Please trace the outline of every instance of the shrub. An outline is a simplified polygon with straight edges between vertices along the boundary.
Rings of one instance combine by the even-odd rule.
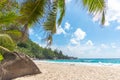
[[[5,34],[0,34],[0,46],[11,51],[13,51],[15,49],[16,45],[13,41],[9,35]],[[0,48],[0,53],[2,53],[2,48]]]

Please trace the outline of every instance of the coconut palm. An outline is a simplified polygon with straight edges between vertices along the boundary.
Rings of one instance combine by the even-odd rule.
[[[40,23],[40,26],[43,26],[45,30],[46,32],[47,30],[48,35],[49,35],[46,40],[50,42],[47,44],[51,43],[52,39],[49,37],[52,35],[56,32],[56,22],[59,26],[62,21],[62,19],[65,13],[65,1],[63,0],[52,0],[54,1],[50,0],[24,0],[26,1],[22,2],[20,12],[20,17],[18,21],[23,25],[24,25],[23,34],[22,38],[23,37],[24,38],[25,36],[24,35],[27,34],[28,28],[29,26],[30,28],[33,24],[38,23]],[[60,15],[57,21],[58,11],[58,10],[60,11]]]
[[[6,29],[9,24],[13,24],[14,23],[17,16],[14,9],[17,8],[17,2],[16,4],[15,0],[1,0],[0,2],[0,53],[3,53],[1,51],[4,51],[2,50],[6,51],[10,52],[8,51],[13,51],[14,47],[15,49],[15,44],[10,36],[3,32],[1,31],[5,30],[6,30]]]
[[[28,28],[37,23],[40,23],[40,26],[44,26],[43,27],[47,33],[47,37],[46,39],[49,45],[50,43],[51,45],[52,39],[52,34],[53,36],[56,32],[56,25],[60,25],[65,14],[65,0],[26,0],[22,2],[21,3],[19,9],[20,7],[20,12],[18,9],[19,14],[19,18],[18,15],[16,15],[15,11],[9,11],[11,8],[8,8],[8,9],[4,6],[2,5],[5,4],[8,6],[11,6],[9,5],[7,4],[11,2],[12,4],[11,5],[15,5],[12,8],[15,7],[17,6],[14,4],[18,4],[14,1],[16,0],[14,0],[11,1],[11,0],[4,0],[0,2],[0,4],[1,8],[0,8],[2,12],[0,14],[0,25],[12,23],[13,25],[16,20],[17,17],[17,20],[20,24],[24,26],[22,32],[23,32],[22,36],[24,39],[27,35],[28,37]],[[101,24],[104,24],[105,20],[105,9],[106,7],[105,0],[81,0],[83,4],[84,7],[88,9],[89,13],[93,15],[99,14],[103,14],[101,16]],[[3,9],[6,9],[4,10],[8,12],[5,12],[4,13]]]
[[[28,28],[37,23],[40,23],[40,26],[44,26],[43,27],[47,33],[48,34],[46,39],[49,45],[50,43],[51,45],[52,39],[52,34],[53,36],[56,32],[56,25],[60,25],[65,14],[65,0],[23,0],[25,1],[21,2],[20,6],[20,10],[19,13],[20,11],[19,17],[15,16],[17,15],[13,13],[12,12],[7,14],[8,15],[2,15],[0,20],[0,24],[2,23],[6,24],[7,21],[7,23],[11,23],[11,22],[16,20],[17,17],[17,21],[23,25],[24,27],[22,31],[23,32],[22,36],[24,39],[27,35],[28,37]],[[105,0],[81,0],[83,4],[84,7],[87,8],[89,13],[93,15],[100,14],[101,14],[101,24],[105,25],[104,24],[105,20],[105,9],[106,7]],[[2,1],[1,4],[5,3],[6,2]],[[4,0],[7,1],[12,1],[10,0]],[[13,1],[14,3],[14,0]]]
[[[21,15],[20,21],[23,25],[24,23],[24,31],[23,29],[24,34],[24,36],[27,31],[29,26],[30,26],[38,22],[42,26],[43,26],[48,35],[46,39],[49,45],[50,43],[51,45],[52,39],[52,34],[53,36],[56,32],[56,25],[60,25],[65,14],[65,0],[25,0],[22,4],[20,11]],[[105,0],[81,0],[83,4],[84,7],[88,9],[89,13],[93,15],[99,14],[103,14],[101,16],[101,24],[104,25],[105,21],[105,10],[106,6],[105,5]],[[58,13],[59,14],[60,14],[58,19],[57,16],[58,18]],[[43,21],[40,20],[43,19]]]
[[[7,34],[16,42],[18,42],[20,38],[22,33],[21,34],[21,29],[19,28],[21,28],[19,23],[15,21],[17,20],[19,15],[18,10],[18,2],[17,4],[16,0],[1,0],[0,3],[0,34]]]
[[[17,34],[18,32],[18,30],[17,29],[12,31],[11,29],[8,29],[9,25],[11,28],[11,24],[15,24],[16,27],[16,23],[20,23],[20,26],[24,26],[23,27],[22,33],[23,32],[22,36],[23,38],[26,37],[28,29],[33,25],[37,23],[40,23],[40,26],[44,26],[43,27],[47,33],[48,34],[46,39],[49,45],[50,44],[52,43],[52,34],[53,36],[56,32],[56,25],[60,25],[65,14],[65,0],[22,0],[24,1],[20,3],[20,7],[17,9],[15,8],[19,7],[16,5],[16,0],[0,0],[0,29],[6,33],[12,36],[12,34]],[[102,24],[104,24],[105,20],[105,8],[106,8],[105,4],[105,0],[81,0],[83,4],[84,7],[88,9],[89,13],[93,14],[91,15],[102,14],[100,19]],[[16,45],[15,44],[11,38],[8,35],[4,34],[0,34],[0,53],[4,54],[3,53],[3,51],[10,52],[14,50]],[[11,65],[15,67],[18,66],[17,62],[18,60],[22,65],[25,59],[25,64],[23,66],[27,63],[26,62],[31,63],[31,61],[28,61],[29,60],[28,56],[27,59],[24,55],[20,54],[14,53],[14,56],[18,57],[13,59],[15,60],[11,60],[13,64],[10,64],[6,65],[4,69]],[[15,71],[15,72],[16,76],[14,77],[10,75],[14,75],[13,74],[6,74],[5,78],[9,79],[17,77],[22,75],[18,75],[19,74],[23,74],[24,75],[29,74],[31,74],[33,72],[20,73],[19,72],[23,69],[15,68],[19,71],[16,71]],[[33,73],[37,70],[36,74],[37,73],[41,73],[40,72],[37,67],[36,69],[34,64],[34,66],[32,66],[33,70],[34,68]],[[29,67],[30,69],[27,68],[26,66],[23,70],[27,69],[29,70],[31,70],[30,64]],[[16,35],[13,35],[13,39],[15,36]],[[8,75],[11,77],[9,78],[8,77]],[[0,69],[2,69],[1,67],[0,65]],[[16,72],[18,72],[19,73],[17,75],[17,73]],[[22,57],[22,61],[21,58],[21,56]],[[9,71],[10,70],[6,71],[9,72]],[[4,27],[4,31],[3,29]],[[0,59],[2,59],[1,57]],[[31,64],[33,65],[33,63]],[[7,27],[7,30],[6,28]],[[19,57],[19,60],[18,59]],[[20,61],[21,60],[21,63]]]

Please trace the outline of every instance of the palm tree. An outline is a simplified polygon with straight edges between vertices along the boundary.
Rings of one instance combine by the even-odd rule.
[[[15,0],[4,0],[0,2],[0,8],[1,12],[0,13],[0,26],[6,25],[5,26],[12,23],[13,24],[17,23],[16,22],[16,20],[22,25],[24,26],[22,32],[23,32],[22,36],[23,38],[27,36],[28,35],[27,30],[28,32],[28,28],[37,23],[40,23],[40,26],[43,26],[48,35],[47,36],[46,41],[47,39],[48,44],[51,44],[52,42],[52,34],[53,36],[56,32],[56,25],[60,25],[65,14],[65,0],[26,0],[22,2],[21,3],[20,10],[17,9],[18,11],[16,15],[16,11],[12,9],[12,12],[11,10],[10,12],[11,8],[16,8],[18,4]],[[104,26],[105,20],[105,9],[106,7],[105,0],[82,0],[83,6],[88,9],[88,10],[90,14],[95,15],[99,13],[102,14],[101,17],[101,24],[103,24]],[[12,33],[11,31],[7,31],[7,33]],[[59,18],[57,18],[58,16],[59,13]],[[5,5],[7,6],[3,6],[3,4]],[[13,32],[15,32],[14,30]],[[5,30],[4,31],[5,33]]]
[[[22,2],[21,1],[20,8],[19,6],[20,10],[19,12],[18,10],[19,18],[18,16],[18,15],[17,15],[12,12],[8,13],[5,15],[0,16],[0,24],[2,23],[6,24],[6,22],[9,23],[13,23],[16,19],[17,17],[17,21],[22,25],[23,25],[23,29],[22,32],[23,32],[22,36],[24,39],[27,35],[28,37],[28,31],[29,27],[33,27],[31,26],[37,23],[40,23],[40,26],[44,26],[43,27],[47,33],[47,35],[46,39],[49,45],[50,44],[52,43],[52,34],[53,36],[56,32],[56,25],[60,25],[65,14],[65,9],[66,3],[65,5],[65,0],[26,0]],[[83,4],[84,7],[87,8],[90,14],[95,15],[99,13],[99,14],[103,14],[101,16],[101,24],[104,25],[105,21],[105,9],[106,7],[105,0],[81,0]],[[0,3],[2,4],[6,2],[4,2],[4,1]],[[13,1],[15,5],[15,1],[13,0]],[[6,1],[10,1],[12,0],[8,0]]]
[[[17,18],[16,10],[18,7],[17,8],[18,5],[16,1],[14,0],[1,0],[0,3],[0,27],[4,25],[8,25],[12,23],[13,24],[14,23],[16,18]]]
[[[44,27],[45,31],[47,31],[48,35],[46,39],[49,43],[47,44],[51,44],[52,38],[51,36],[56,32],[56,22],[59,26],[61,24],[63,16],[64,16],[65,12],[65,1],[63,0],[52,0],[54,1],[48,0],[25,0],[25,1],[21,3],[20,14],[20,16],[18,20],[20,24],[21,23],[23,26],[24,24],[23,34],[22,36],[23,38],[27,36],[28,28],[32,26],[32,25],[36,23],[40,23],[40,25]],[[60,11],[60,15],[58,19],[58,21],[57,18],[58,14],[58,10]],[[43,22],[38,22],[41,21]],[[56,21],[57,19],[57,22]]]
[[[2,53],[2,51],[7,51],[8,52],[13,51],[14,47],[15,49],[15,44],[13,40],[10,36],[10,35],[14,38],[15,37],[11,35],[17,35],[18,38],[18,33],[20,33],[16,30],[14,31],[6,29],[9,28],[11,25],[16,24],[15,20],[16,20],[18,16],[16,12],[16,11],[18,8],[18,3],[14,0],[1,0],[0,3],[0,53]],[[7,35],[8,33],[9,35]]]
[[[16,0],[1,0],[0,3],[0,53],[2,53],[2,51],[7,51],[8,52],[13,51],[14,47],[15,49],[15,44],[10,36],[6,34],[4,30],[6,30],[7,26],[9,26],[9,25],[14,23],[16,18],[17,18],[17,16],[15,12],[16,11],[12,9],[18,8],[17,7],[18,4],[14,1]]]
[[[46,39],[49,45],[50,44],[52,43],[52,34],[53,36],[56,32],[56,25],[60,25],[65,14],[65,0],[25,0],[22,2],[21,3],[19,7],[17,2],[16,4],[16,0],[0,0],[0,27],[1,31],[3,31],[8,34],[11,36],[9,36],[5,34],[0,34],[0,53],[4,54],[3,53],[3,51],[8,52],[10,52],[14,50],[16,45],[15,44],[11,38],[11,37],[15,39],[15,35],[12,34],[17,34],[19,32],[16,28],[16,31],[10,29],[6,30],[6,25],[11,27],[11,23],[12,24],[16,26],[16,24],[19,24],[21,26],[23,26],[22,35],[23,38],[27,36],[28,34],[27,32],[29,28],[30,27],[35,24],[38,23],[40,23],[40,26],[44,26],[43,27],[47,33],[48,34]],[[99,13],[102,14],[101,17],[101,23],[104,24],[105,20],[105,8],[106,8],[105,4],[105,0],[82,0],[83,5],[84,5],[92,15],[95,15]],[[28,58],[25,62],[26,65],[26,61],[30,60]],[[4,31],[2,28],[2,27],[5,28]],[[18,54],[17,55],[21,56],[23,55]],[[24,59],[22,59],[22,63],[23,63]],[[2,69],[2,66],[0,66],[0,69]],[[23,56],[23,57],[21,58],[27,58]],[[39,70],[37,69],[38,70],[37,73],[39,73]],[[19,63],[21,62],[18,59]],[[27,73],[27,72],[25,73],[30,74],[32,73]],[[37,66],[33,66],[34,68]],[[14,54],[16,55],[16,53]],[[13,64],[12,66],[14,66]],[[12,76],[11,77],[12,79]]]
[[[65,0],[26,0],[22,2],[21,3],[20,10],[16,13],[17,12],[15,11],[19,9],[14,10],[12,8],[16,9],[14,8],[18,7],[18,4],[15,0],[5,0],[0,2],[0,11],[1,9],[0,16],[0,28],[1,28],[7,25],[7,26],[11,24],[11,23],[16,25],[16,23],[20,22],[19,23],[19,24],[24,26],[22,32],[22,37],[25,38],[28,34],[27,32],[29,27],[30,27],[35,24],[40,22],[40,25],[44,27],[44,28],[47,33],[47,37],[46,39],[49,45],[50,44],[52,43],[52,34],[53,36],[56,32],[56,25],[60,25],[65,14]],[[95,15],[99,13],[102,14],[101,17],[101,24],[103,24],[104,26],[105,20],[105,9],[106,7],[105,0],[82,0],[83,6],[88,9],[88,10],[90,14]],[[21,34],[21,32],[17,30],[2,30],[3,32],[8,34],[12,36],[15,40],[15,38],[18,39],[17,37],[14,37],[15,35],[16,34],[20,36]],[[59,18],[57,18],[57,17],[59,13]],[[4,3],[4,7],[3,5]],[[11,11],[11,9],[13,10]],[[17,19],[17,22],[16,21]]]
[[[24,31],[23,29],[24,34],[23,34],[24,36],[28,29],[28,26],[30,26],[38,22],[42,26],[43,26],[48,35],[47,36],[46,41],[47,39],[48,44],[51,44],[52,42],[52,34],[53,36],[56,32],[56,25],[60,25],[65,14],[65,0],[25,0],[25,2],[23,2],[20,10],[21,16],[20,21],[23,25],[24,23]],[[99,14],[103,14],[101,16],[101,24],[104,25],[105,21],[105,9],[106,7],[105,0],[82,0],[83,6],[88,9],[89,13],[93,15],[95,15],[99,13]],[[59,13],[60,13],[58,20],[57,18]],[[43,21],[41,20],[42,18],[43,20]],[[42,22],[39,22],[40,21]]]

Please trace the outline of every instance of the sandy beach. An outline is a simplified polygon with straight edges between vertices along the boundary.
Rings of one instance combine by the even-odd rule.
[[[120,80],[120,66],[106,66],[102,65],[104,66],[92,65],[94,66],[86,65],[78,65],[70,64],[54,63],[42,62],[38,62],[36,63],[39,68],[40,69],[42,73],[40,74],[29,76],[29,75],[27,76],[15,79],[13,80]]]

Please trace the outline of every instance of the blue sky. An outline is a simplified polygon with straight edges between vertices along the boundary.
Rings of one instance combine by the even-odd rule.
[[[75,0],[66,0],[66,14],[61,25],[57,28],[57,32],[53,37],[53,43],[51,47],[54,49],[56,48],[62,50],[64,54],[66,54],[70,56],[73,56],[81,58],[120,58],[120,36],[119,38],[120,32],[120,4],[120,0],[108,0],[107,5],[106,17],[106,21],[105,26],[101,26],[99,20],[98,21],[100,14],[95,15],[97,16],[92,16],[88,14],[87,10],[82,7],[82,3],[81,5],[80,2],[75,2]],[[41,36],[41,34],[45,33],[41,30],[39,25],[34,25],[35,27],[29,30],[30,34],[30,38],[41,46],[47,45],[43,42],[44,35]]]

